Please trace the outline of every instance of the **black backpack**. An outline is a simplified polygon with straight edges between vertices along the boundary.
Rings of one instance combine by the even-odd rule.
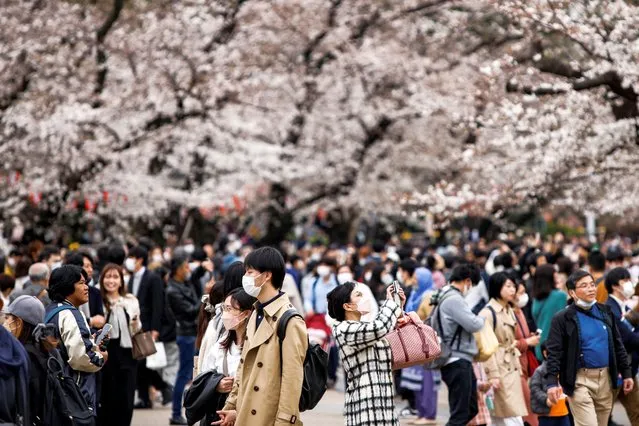
[[[300,412],[313,409],[321,399],[326,391],[328,378],[328,354],[317,344],[312,344],[309,342],[303,366],[304,375],[299,404],[299,408]],[[296,310],[290,309],[283,314],[278,322],[277,333],[280,344],[280,367],[282,367],[282,343],[286,334],[286,328],[290,319],[297,316],[304,319]]]
[[[89,406],[76,382],[69,376],[65,374],[62,360],[56,351],[47,359],[47,374],[46,395],[44,411],[45,420],[44,424],[48,426],[95,426],[95,421],[94,412]]]

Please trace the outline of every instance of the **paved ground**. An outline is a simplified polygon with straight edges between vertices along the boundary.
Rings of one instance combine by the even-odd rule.
[[[313,411],[301,414],[305,426],[337,426],[343,424],[342,408],[343,404],[343,394],[336,391],[328,391],[324,398]],[[161,426],[168,425],[168,419],[170,415],[170,408],[157,408],[152,410],[137,410],[134,415],[133,426]],[[443,426],[447,420],[448,408],[446,392],[444,386],[444,390],[440,392],[439,403],[438,419]],[[622,407],[618,403],[614,412],[614,419],[618,424],[626,426],[631,426]],[[410,420],[406,419],[402,421],[402,426],[406,425],[410,425]],[[404,407],[405,402],[398,402],[398,407]],[[258,425],[240,425],[243,426],[260,426]]]

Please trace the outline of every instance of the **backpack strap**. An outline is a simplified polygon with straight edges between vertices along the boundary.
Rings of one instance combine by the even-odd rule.
[[[491,311],[493,322],[493,331],[495,331],[496,327],[497,318],[496,317],[496,313],[494,309],[491,305],[487,304],[486,307],[488,309]]]
[[[56,307],[52,310],[45,316],[44,321],[45,324],[49,323],[50,320],[56,315],[62,311],[66,310],[70,310],[74,308],[73,307],[68,305],[64,305]]]
[[[441,306],[449,293],[454,290],[449,289],[441,295],[437,305],[432,314],[434,316],[436,311],[438,325],[439,327],[439,333],[443,342],[445,342],[445,337],[441,320],[441,314],[440,310]],[[449,344],[452,349],[456,339],[457,341],[457,348],[459,351],[461,340],[462,326],[458,325]]]
[[[277,324],[277,334],[280,344],[279,348],[280,356],[280,370],[282,370],[282,346],[286,333],[286,329],[289,321],[294,317],[298,317],[303,318],[295,309],[289,309],[283,313],[279,320]]]

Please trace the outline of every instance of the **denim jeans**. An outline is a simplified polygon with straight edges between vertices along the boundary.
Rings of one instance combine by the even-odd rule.
[[[194,362],[193,361],[195,349],[196,336],[177,336],[176,340],[179,350],[179,368],[174,388],[172,406],[172,416],[176,418],[181,416],[182,410],[182,403],[183,395],[186,385],[192,378]]]

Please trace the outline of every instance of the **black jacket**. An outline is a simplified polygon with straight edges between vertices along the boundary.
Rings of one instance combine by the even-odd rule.
[[[96,287],[89,286],[89,309],[91,317],[98,315],[105,316],[103,300],[99,289]]]
[[[576,312],[581,309],[572,304],[555,315],[552,320],[550,332],[546,344],[548,355],[546,362],[547,371],[544,377],[544,383],[546,388],[557,385],[557,376],[565,393],[570,397],[574,394],[577,371],[580,367],[581,349],[579,323]],[[609,370],[613,389],[618,388],[617,380],[620,373],[624,379],[632,377],[629,360],[611,310],[607,305],[597,304],[599,310],[603,313],[608,332],[609,348],[614,348],[609,355]]]
[[[170,279],[167,289],[166,297],[169,313],[175,317],[176,323],[176,331],[178,336],[197,336],[197,319],[200,307],[200,301],[197,296],[193,287],[187,283],[179,283]]]
[[[161,331],[161,323],[164,301],[164,283],[161,277],[153,272],[146,269],[143,275],[139,285],[137,297],[140,305],[140,319],[142,323],[142,327],[143,331]],[[132,279],[129,283],[129,292],[133,294],[132,283]]]
[[[188,423],[192,425],[204,418],[203,424],[209,425],[214,421],[219,420],[219,417],[215,411],[223,409],[228,394],[224,394],[217,392],[216,388],[224,376],[223,374],[219,374],[214,370],[210,370],[202,373],[193,379],[192,384],[185,394],[184,399],[184,404],[185,412]]]

